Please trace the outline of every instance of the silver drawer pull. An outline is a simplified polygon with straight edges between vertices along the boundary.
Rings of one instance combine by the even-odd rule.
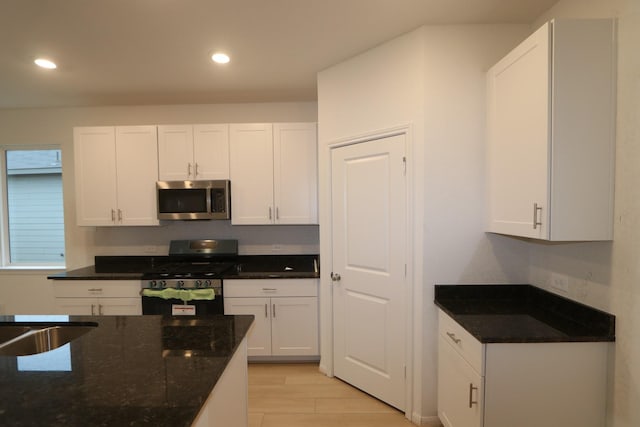
[[[104,290],[101,288],[89,288],[88,291],[91,292],[101,292]]]
[[[454,343],[459,344],[461,343],[461,339],[457,338],[456,338],[455,334],[450,332],[446,332],[447,336],[449,336]]]
[[[476,387],[474,387],[472,383],[470,383],[469,388],[469,408],[473,408],[472,407],[475,403],[477,406],[478,402],[476,399],[474,402],[473,398],[473,394],[474,390],[476,391],[479,389]]]
[[[542,206],[539,206],[538,203],[534,203],[533,208],[533,229],[537,229],[537,226],[541,226],[542,225],[541,218],[538,217],[538,212],[542,213],[541,212],[542,210]]]
[[[265,292],[277,292],[277,289],[275,288],[264,288],[263,286],[262,291]]]

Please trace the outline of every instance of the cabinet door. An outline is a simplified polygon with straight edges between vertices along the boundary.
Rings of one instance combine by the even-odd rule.
[[[98,315],[98,298],[55,298],[55,305],[57,314],[76,315]]]
[[[317,224],[317,135],[315,123],[279,123],[273,125],[274,133],[274,190],[275,222],[279,224]]]
[[[176,180],[193,180],[194,176],[193,128],[191,125],[166,125],[162,126],[158,126],[158,152],[159,180],[165,181]]]
[[[277,356],[319,355],[318,342],[318,302],[317,297],[285,297],[283,298],[271,298],[272,324],[272,355]]]
[[[142,313],[141,298],[98,298],[98,315],[141,315]]]
[[[268,356],[272,354],[271,337],[271,312],[269,298],[230,298],[224,297],[224,314],[236,315],[250,314],[255,316],[254,323],[248,335],[248,356]]]
[[[487,156],[489,210],[488,231],[534,238],[548,238],[549,222],[549,175],[550,71],[550,26],[546,24],[488,71],[488,149]]]
[[[483,379],[456,351],[443,337],[439,334],[438,359],[438,416],[445,427],[483,427],[483,398],[484,388]]]
[[[194,178],[197,180],[206,180],[229,179],[229,129],[227,124],[213,124],[211,125],[194,125],[193,130],[194,172]]]
[[[102,226],[115,224],[117,199],[116,192],[116,168],[115,131],[114,127],[83,127],[74,129],[74,161],[75,173],[76,223],[81,226]]]
[[[116,128],[116,158],[117,180],[117,225],[158,225],[155,183],[158,179],[158,166],[157,135],[155,126],[130,126]]]
[[[236,225],[251,224],[272,224],[275,216],[273,201],[273,133],[271,124],[231,124],[230,129],[230,174],[232,186],[232,224]]]

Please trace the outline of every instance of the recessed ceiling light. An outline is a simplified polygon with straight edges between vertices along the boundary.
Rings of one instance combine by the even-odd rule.
[[[215,62],[219,64],[225,64],[229,62],[230,60],[229,56],[223,53],[216,53],[212,55],[211,59]]]
[[[34,63],[40,67],[48,69],[56,69],[57,65],[53,62],[47,59],[41,58],[37,58],[39,59],[35,59]]]

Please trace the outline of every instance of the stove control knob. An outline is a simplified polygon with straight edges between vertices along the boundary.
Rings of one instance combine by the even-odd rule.
[[[156,281],[154,280],[150,280],[148,283],[148,287],[151,288],[155,288],[156,286]]]
[[[211,287],[211,280],[205,280],[204,283],[204,287],[207,288]]]
[[[157,287],[162,288],[166,288],[166,281],[164,280],[160,280],[158,283]]]
[[[195,283],[195,287],[197,288],[201,288],[202,286],[202,281],[200,280],[196,280]]]
[[[178,280],[176,284],[177,289],[178,288],[182,288],[184,284],[184,281],[182,280]]]

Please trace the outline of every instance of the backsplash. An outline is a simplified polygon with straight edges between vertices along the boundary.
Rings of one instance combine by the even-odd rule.
[[[167,255],[170,240],[211,238],[216,239],[237,239],[239,243],[239,254],[243,255],[264,254],[317,254],[319,250],[319,234],[317,225],[283,226],[232,226],[229,221],[195,221],[179,222],[174,221],[165,223],[158,227],[95,227],[95,255]]]

